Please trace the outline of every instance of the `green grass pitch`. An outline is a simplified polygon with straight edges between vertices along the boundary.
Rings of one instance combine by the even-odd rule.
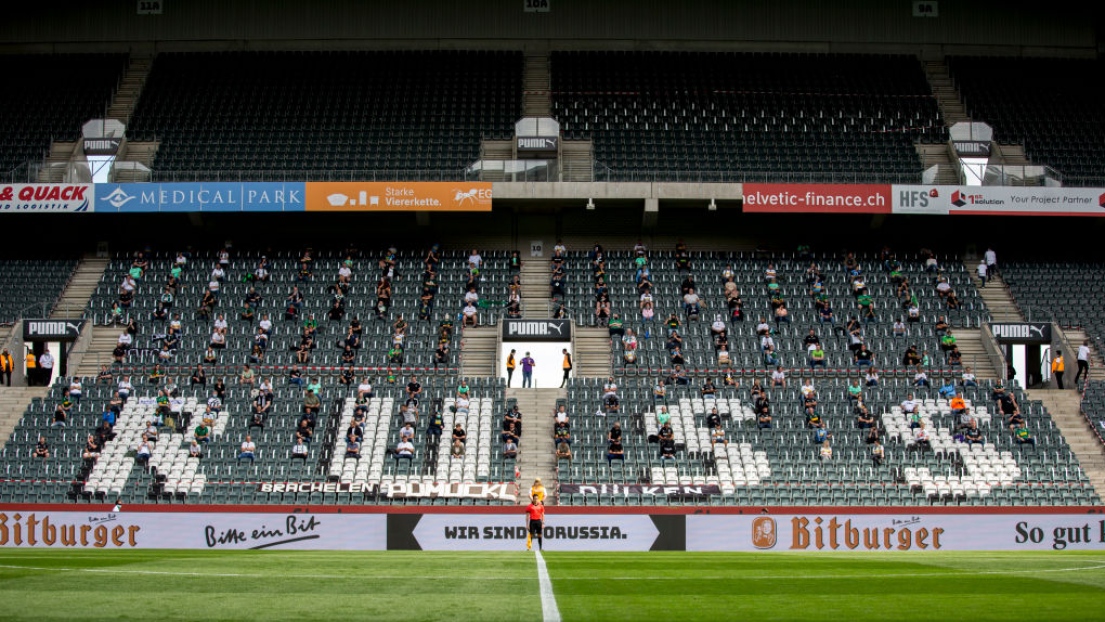
[[[636,553],[572,553],[549,551],[544,555],[562,620],[783,620],[998,620],[1002,621],[1105,620],[1105,552],[840,554]],[[5,620],[291,620],[542,620],[539,582],[533,553],[194,551],[56,551],[0,549],[0,619]]]

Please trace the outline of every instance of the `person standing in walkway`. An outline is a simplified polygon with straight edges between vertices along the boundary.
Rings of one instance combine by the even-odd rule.
[[[1052,373],[1055,378],[1057,387],[1060,390],[1064,388],[1063,383],[1063,376],[1065,369],[1065,362],[1061,350],[1056,350],[1055,355],[1052,361],[1051,369]]]
[[[1077,389],[1080,378],[1084,375],[1088,380],[1089,372],[1090,348],[1090,343],[1088,339],[1078,348],[1077,357],[1078,370],[1074,380],[1075,386]]]
[[[32,350],[28,349],[25,359],[25,378],[28,386],[36,386],[38,379],[37,359]]]
[[[564,357],[562,365],[563,369],[563,376],[561,388],[565,387],[573,367],[571,356],[566,348],[562,350]]]
[[[6,386],[10,387],[11,385],[12,374],[14,370],[14,360],[8,349],[6,347],[0,354],[0,384],[4,383],[6,378]]]
[[[522,388],[532,388],[532,375],[535,362],[533,359],[528,351],[522,361],[522,369],[523,381]]]
[[[41,386],[49,386],[52,378],[54,363],[53,357],[47,348],[39,358],[38,364],[40,376],[40,382]]]
[[[507,387],[509,388],[511,385],[512,378],[516,365],[515,356],[516,350],[512,349],[508,355],[506,363],[507,379]]]

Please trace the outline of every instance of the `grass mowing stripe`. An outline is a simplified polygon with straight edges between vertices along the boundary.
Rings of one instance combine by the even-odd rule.
[[[537,566],[543,618],[544,622],[561,622],[560,614],[556,602],[547,568],[540,550],[535,550]]]

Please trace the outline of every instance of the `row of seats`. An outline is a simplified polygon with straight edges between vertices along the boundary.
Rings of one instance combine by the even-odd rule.
[[[49,153],[52,140],[74,141],[79,139],[82,125],[91,119],[102,116],[125,69],[128,57],[124,54],[51,54],[47,55],[13,55],[4,57],[6,77],[13,86],[0,113],[0,143],[4,146],[0,161],[0,171],[4,172],[42,162]],[[35,181],[25,177],[11,181]]]
[[[0,323],[11,323],[22,317],[47,317],[76,267],[77,263],[75,259],[32,259],[18,260],[13,259],[0,262]]]
[[[1013,439],[992,397],[992,385],[959,388],[983,432],[984,443],[970,446],[955,439],[957,418],[936,388],[915,388],[904,382],[884,379],[877,388],[865,387],[867,406],[876,418],[885,457],[881,465],[871,461],[870,429],[859,429],[845,388],[847,381],[817,380],[818,411],[831,434],[832,458],[824,460],[791,381],[785,390],[770,388],[772,428],[760,429],[748,386],[721,388],[713,398],[703,398],[697,386],[669,386],[664,399],[652,398],[652,379],[624,378],[618,379],[619,411],[610,412],[593,380],[573,380],[566,400],[572,424],[572,460],[560,460],[560,481],[585,484],[654,484],[717,485],[723,493],[718,497],[659,500],[631,495],[561,495],[561,504],[622,504],[683,503],[737,505],[929,505],[1044,505],[1053,503],[1101,504],[1069,448],[1040,403],[1029,401],[1019,389],[1014,391],[1036,445],[1022,445]],[[913,392],[923,410],[922,420],[932,431],[931,447],[919,448],[899,404]],[[661,408],[671,416],[677,450],[674,460],[660,460],[658,445],[653,443]],[[606,437],[615,420],[624,427],[625,460],[606,461]],[[707,417],[714,407],[719,412],[725,442],[713,443]]]
[[[1023,143],[1026,155],[1032,163],[1050,166],[1063,174],[1063,184],[1069,186],[1100,186],[1105,184],[1105,116],[1099,104],[1103,93],[1102,78],[1105,74],[1105,65],[1100,60],[1041,58],[1005,58],[952,56],[947,59],[950,70],[971,117],[992,125],[996,142]]]
[[[419,52],[279,52],[171,53],[158,55],[138,103],[130,125],[131,136],[161,141],[154,167],[158,177],[180,179],[180,172],[258,172],[275,169],[292,174],[297,171],[383,172],[393,178],[421,178],[419,171],[449,171],[448,178],[459,179],[465,166],[479,157],[480,137],[509,137],[521,112],[522,54],[514,52],[423,51]]]
[[[632,53],[554,52],[550,60],[554,115],[569,136],[593,139],[596,160],[609,169],[610,180],[631,180],[645,174],[660,179],[696,176],[713,181],[773,181],[779,173],[802,174],[806,180],[839,180],[841,175],[872,171],[884,181],[917,183],[921,168],[913,142],[945,142],[948,135],[920,65],[914,57],[865,55],[698,53],[639,52]]]

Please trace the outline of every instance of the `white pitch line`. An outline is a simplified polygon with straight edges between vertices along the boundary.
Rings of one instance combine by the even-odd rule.
[[[272,574],[134,570],[113,568],[63,568],[0,564],[0,569],[53,572],[66,572],[108,574],[127,574],[158,576],[274,579]],[[1105,569],[1105,564],[1101,565],[1047,569],[1025,570],[966,571],[919,573],[880,574],[878,578],[939,578],[961,576],[994,575],[1009,575],[1080,572]],[[544,561],[538,552],[538,569],[543,611],[546,612],[546,594],[552,610],[551,617],[546,613],[546,620],[561,620]],[[871,574],[843,575],[800,575],[790,574],[782,576],[768,576],[762,575],[738,577],[743,580],[869,579]],[[670,576],[617,576],[600,578],[609,581],[673,581]],[[398,576],[367,576],[368,580],[406,580],[422,578],[433,578],[440,581],[441,576],[423,577],[410,575]],[[733,580],[735,575],[720,576],[696,576],[693,580]],[[319,579],[351,579],[350,575],[310,575]],[[560,581],[595,581],[596,577],[562,577]],[[464,577],[464,580],[486,581],[501,580],[503,577]],[[358,577],[362,582],[366,577]]]
[[[544,622],[561,622],[561,618],[553,591],[551,582],[546,565],[540,550],[535,550],[540,590],[540,594],[542,609],[542,613]]]

